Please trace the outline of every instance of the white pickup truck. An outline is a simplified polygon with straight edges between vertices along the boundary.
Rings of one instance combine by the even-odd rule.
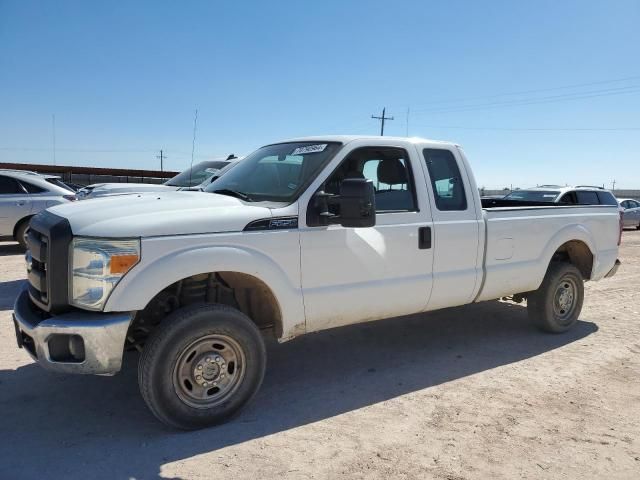
[[[549,332],[564,332],[576,322],[583,304],[583,282],[613,275],[619,265],[620,213],[616,206],[551,206],[492,200],[492,208],[483,209],[474,177],[459,145],[414,138],[327,136],[295,139],[263,146],[207,188],[207,193],[179,192],[143,194],[58,206],[33,217],[28,235],[28,284],[16,301],[14,316],[18,343],[46,368],[67,373],[114,374],[121,368],[124,349],[139,349],[139,388],[150,409],[162,422],[185,430],[220,423],[246,404],[256,393],[265,373],[266,357],[263,334],[270,331],[280,342],[314,331],[505,297],[526,301],[531,319]]]

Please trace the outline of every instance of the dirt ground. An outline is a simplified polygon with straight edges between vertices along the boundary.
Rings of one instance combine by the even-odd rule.
[[[640,479],[640,231],[625,231],[620,257],[624,264],[614,278],[586,285],[585,305],[578,325],[568,334],[551,335],[538,332],[529,325],[523,305],[490,302],[429,314],[352,326],[303,337],[283,345],[270,345],[268,371],[263,387],[254,402],[236,420],[217,428],[187,433],[167,430],[150,415],[138,393],[135,368],[136,354],[128,355],[123,372],[113,377],[64,376],[44,371],[16,346],[11,318],[12,303],[24,277],[23,257],[14,244],[0,243],[0,479],[57,479],[246,478],[339,479],[343,478],[530,479]]]

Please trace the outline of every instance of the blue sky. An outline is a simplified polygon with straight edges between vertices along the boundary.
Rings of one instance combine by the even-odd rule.
[[[56,160],[58,164],[156,168],[159,148],[167,151],[166,169],[183,170],[190,161],[194,109],[199,111],[196,151],[197,160],[234,153],[244,155],[264,143],[295,136],[334,133],[378,134],[379,124],[369,116],[384,107],[396,119],[387,124],[387,135],[406,135],[406,112],[409,107],[409,135],[460,142],[470,158],[480,185],[496,187],[542,183],[590,183],[640,189],[640,1],[452,1],[192,2],[0,1],[0,161],[52,163],[52,113],[56,119]]]

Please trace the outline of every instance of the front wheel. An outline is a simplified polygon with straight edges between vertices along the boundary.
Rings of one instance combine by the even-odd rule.
[[[266,363],[266,351],[261,333],[252,321],[241,312],[228,306],[207,304],[191,306],[177,310],[165,318],[156,331],[149,337],[140,359],[138,374],[139,385],[143,398],[154,415],[167,425],[183,429],[196,429],[222,423],[238,411],[251,400],[258,390],[263,380]]]
[[[529,294],[527,307],[529,316],[538,327],[547,332],[560,333],[569,330],[577,321],[582,308],[584,297],[584,282],[580,270],[572,264],[565,262],[554,262],[550,266],[539,289]]]

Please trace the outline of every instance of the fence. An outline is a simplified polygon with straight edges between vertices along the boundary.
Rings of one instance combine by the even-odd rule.
[[[93,167],[66,166],[34,164],[8,163],[0,163],[0,169],[23,170],[32,171],[43,174],[51,174],[60,176],[62,180],[71,183],[83,185],[87,185],[95,183],[148,183],[157,184],[162,183],[178,174],[178,172],[168,171],[130,169],[124,169]]]

